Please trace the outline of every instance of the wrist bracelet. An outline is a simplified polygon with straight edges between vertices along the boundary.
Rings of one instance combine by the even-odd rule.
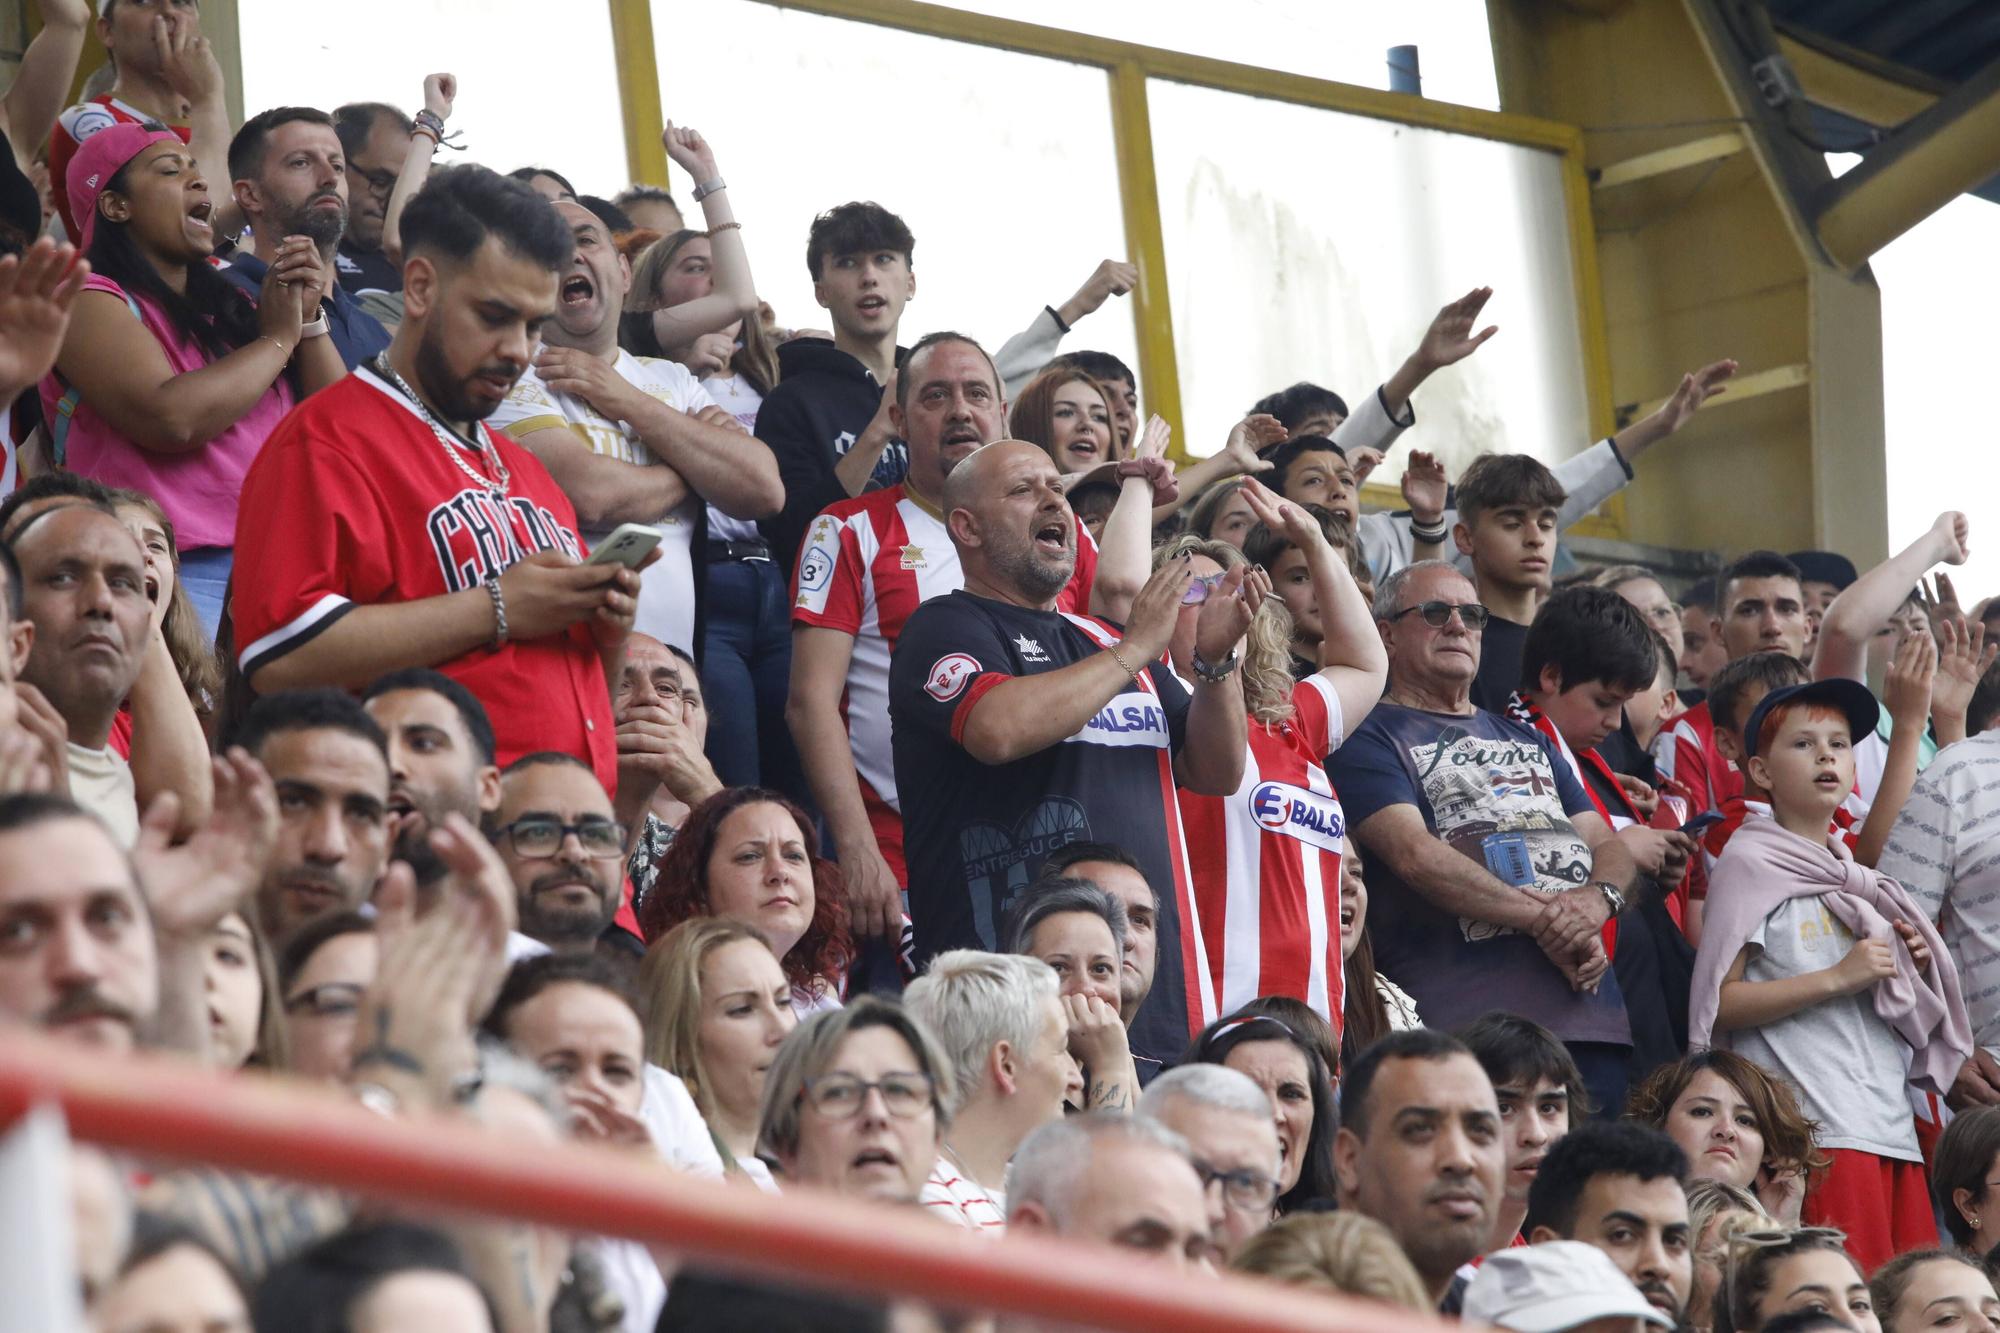
[[[743,224],[739,221],[733,221],[713,226],[708,229],[710,235],[729,230],[741,230]]]
[[[496,651],[508,641],[509,635],[505,604],[499,576],[495,575],[488,578],[484,583],[493,604],[495,623],[495,628],[488,646],[489,651]]]
[[[1433,526],[1425,526],[1416,522],[1413,517],[1411,527],[1412,536],[1418,541],[1428,544],[1442,544],[1450,531],[1441,519]]]
[[[329,336],[329,320],[324,310],[313,320],[301,324],[301,340]]]
[[[727,188],[726,183],[722,178],[717,177],[711,180],[697,185],[692,194],[693,200],[698,203],[710,195]]]
[[[1118,650],[1118,645],[1107,645],[1106,650],[1117,664],[1125,671],[1129,679],[1136,682],[1138,672],[1127,663]]]
[[[433,137],[441,141],[444,129],[444,119],[426,108],[417,112],[412,118],[414,130],[430,132]]]
[[[434,148],[442,142],[441,136],[421,126],[415,126],[410,133],[411,140],[421,137],[427,137],[433,140]]]
[[[269,335],[260,335],[261,339],[269,342],[278,347],[285,358],[289,360],[292,354],[292,350],[288,348],[279,340]]]

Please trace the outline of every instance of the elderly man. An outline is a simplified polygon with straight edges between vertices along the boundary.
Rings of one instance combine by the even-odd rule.
[[[1244,695],[1234,679],[1238,645],[1262,599],[1239,568],[1208,592],[1197,622],[1191,687],[1161,662],[1192,577],[1185,559],[1154,573],[1135,598],[1126,627],[1057,610],[1077,563],[1077,527],[1050,456],[1031,443],[1003,441],[972,452],[947,478],[942,498],[966,586],[924,603],[909,617],[892,657],[889,695],[897,785],[903,799],[913,921],[919,958],[957,947],[997,948],[1000,921],[1049,853],[1069,841],[1116,836],[1142,860],[1149,883],[1186,885],[1187,866],[1174,787],[1227,795],[1240,783],[1247,749]],[[1133,1024],[1133,1045],[1151,1059],[1177,1056],[1213,1004],[1206,991],[1191,1014],[1189,986],[1208,977],[1197,956],[1192,982],[1182,958],[1183,905],[1168,897],[1158,921],[1159,981]]]
[[[1269,1224],[1278,1194],[1281,1151],[1271,1100],[1251,1077],[1222,1065],[1197,1063],[1181,1066],[1157,1078],[1140,1101],[1136,1112],[1181,1135],[1189,1144],[1192,1161],[1206,1188],[1212,1238],[1231,1258],[1243,1244]]]
[[[1506,994],[1510,1009],[1546,1027],[1570,1048],[1597,1106],[1620,1107],[1630,1075],[1631,1028],[1600,932],[1625,906],[1639,869],[1548,739],[1522,723],[1478,709],[1470,701],[1487,614],[1466,577],[1444,562],[1425,560],[1396,572],[1379,587],[1373,609],[1390,658],[1385,699],[1328,762],[1354,837],[1367,854],[1371,893],[1370,933],[1382,972],[1404,979],[1427,1021],[1441,1028],[1466,1024],[1490,1008],[1493,995]]]
[[[494,425],[539,457],[576,508],[582,536],[595,547],[623,522],[647,525],[659,533],[661,558],[644,574],[635,628],[671,645],[692,648],[699,554],[693,544],[706,500],[731,517],[754,520],[778,509],[784,497],[770,447],[746,434],[680,363],[634,356],[618,347],[618,321],[631,280],[631,263],[618,251],[603,220],[572,200],[553,204],[575,239],[574,258],[560,274],[559,299],[552,321],[542,329],[543,348],[492,418]]]
[[[1107,1112],[1091,1112],[1045,1123],[1022,1143],[1011,1165],[1007,1226],[1013,1233],[1034,1233],[1111,1245],[1153,1256],[1176,1268],[1205,1270],[1220,1257],[1210,1232],[1201,1179],[1192,1165],[1187,1141],[1152,1119]]]
[[[1421,1029],[1391,1034],[1363,1052],[1341,1080],[1341,1124],[1334,1147],[1340,1206],[1387,1225],[1435,1299],[1443,1302],[1459,1268],[1485,1249],[1501,1199],[1506,1153],[1497,1098],[1483,1068],[1462,1043],[1440,1032]]]
[[[792,676],[787,716],[816,799],[831,826],[858,935],[893,936],[902,921],[901,889],[908,884],[900,801],[893,766],[888,699],[890,660],[905,625],[920,602],[964,587],[964,575],[940,506],[948,474],[975,450],[1002,437],[1006,406],[995,364],[978,343],[960,333],[937,331],[919,340],[904,360],[889,408],[890,423],[909,449],[909,470],[903,481],[826,507],[808,529],[794,587]],[[1144,575],[1149,524],[1141,520],[1100,565],[1097,545],[1078,522],[1075,564],[1056,601],[1059,610],[1121,618]],[[1151,495],[1143,477],[1133,485]]]
[[[612,924],[621,905],[621,861],[626,840],[609,798],[587,764],[565,753],[543,752],[522,757],[503,771],[500,804],[489,831],[516,888],[520,933],[560,953],[589,953]]]
[[[941,954],[905,992],[905,1007],[937,1040],[953,1070],[956,1096],[951,1132],[920,1198],[935,1213],[980,1234],[998,1236],[1005,1227],[1005,1181],[1008,1162],[1023,1139],[1040,1125],[1063,1118],[1065,1100],[1081,1098],[1082,1078],[1068,1051],[1068,1020],[1053,969],[1037,958],[962,950]]]

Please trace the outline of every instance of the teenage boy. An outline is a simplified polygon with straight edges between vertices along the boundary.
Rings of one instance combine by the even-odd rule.
[[[1680,668],[1691,688],[1683,691],[1683,704],[1690,708],[1703,701],[1711,678],[1728,660],[1727,652],[1715,630],[1717,593],[1716,580],[1707,577],[1690,586],[1680,598],[1683,650],[1680,656]]]
[[[1772,817],[1746,820],[1716,864],[1691,995],[1690,1041],[1736,1050],[1794,1086],[1833,1161],[1828,1175],[1804,1201],[1803,1221],[1843,1228],[1849,1253],[1869,1271],[1895,1254],[1937,1242],[1906,1084],[1942,1097],[1974,1048],[1956,967],[1924,911],[1897,882],[1859,864],[1827,824],[1854,785],[1853,737],[1873,730],[1879,706],[1863,684],[1839,678],[1772,690],[1752,709],[1743,729],[1746,775],[1770,794]]]
[[[833,338],[796,338],[779,348],[780,385],[762,402],[755,431],[775,453],[785,493],[783,510],[759,523],[775,559],[792,570],[806,529],[819,512],[839,500],[901,482],[908,467],[907,448],[897,439],[888,411],[894,397],[883,392],[906,353],[896,343],[901,314],[916,292],[913,234],[901,218],[873,202],[848,202],[816,217],[809,232],[806,259],[818,303],[829,312]]]
[[[1484,1069],[1498,1099],[1502,1134],[1507,1152],[1502,1198],[1485,1252],[1524,1244],[1523,1227],[1528,1213],[1529,1193],[1544,1157],[1593,1109],[1580,1073],[1564,1044],[1544,1027],[1517,1015],[1494,1010],[1455,1033]]]
[[[1650,827],[1658,803],[1628,791],[1598,747],[1619,728],[1626,705],[1658,672],[1657,636],[1637,609],[1611,589],[1580,586],[1563,589],[1548,600],[1528,630],[1520,660],[1520,688],[1510,700],[1508,715],[1542,733],[1643,872],[1635,902],[1605,927],[1604,941],[1625,996],[1633,1037],[1635,1071],[1645,1071],[1678,1058],[1686,1049],[1685,1013],[1692,953],[1681,933],[1686,897],[1686,869],[1694,849],[1692,840],[1671,830],[1681,821],[1670,819],[1665,828]]]
[[[1566,491],[1546,466],[1529,456],[1488,454],[1475,458],[1462,475],[1457,487],[1458,519],[1452,533],[1458,551],[1470,559],[1479,602],[1490,612],[1483,639],[1480,671],[1472,687],[1472,703],[1495,712],[1504,711],[1521,680],[1522,654],[1529,626],[1551,587],[1551,568]]]
[[[1345,517],[1349,530],[1356,534],[1372,582],[1379,583],[1393,568],[1442,556],[1449,485],[1442,465],[1431,455],[1413,450],[1401,483],[1407,513],[1400,517],[1378,513],[1362,515],[1359,504],[1359,490],[1364,474],[1353,468],[1343,447],[1324,435],[1295,435],[1268,456],[1272,466],[1265,483],[1285,499],[1301,505],[1322,507]],[[1401,540],[1402,553],[1395,558],[1375,556],[1397,545],[1391,530],[1400,521],[1408,530]]]

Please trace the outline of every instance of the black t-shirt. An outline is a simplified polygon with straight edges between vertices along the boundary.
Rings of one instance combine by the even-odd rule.
[[[344,237],[337,247],[336,258],[337,281],[351,296],[373,291],[396,293],[403,290],[402,270],[379,249],[368,250],[356,247]]]
[[[923,602],[906,622],[893,651],[889,688],[894,768],[901,806],[917,962],[957,947],[996,951],[1009,908],[1049,855],[1074,841],[1106,841],[1124,848],[1138,860],[1161,902],[1155,983],[1130,1033],[1134,1052],[1168,1062],[1181,1056],[1190,1038],[1181,897],[1187,892],[1187,868],[1171,761],[1182,743],[1190,695],[1164,663],[1155,663],[1068,740],[1007,764],[984,765],[964,750],[959,737],[977,699],[1012,678],[1059,670],[1097,653],[1119,635],[1106,621],[1028,609],[958,591]]]
[[[1522,684],[1522,659],[1528,627],[1493,615],[1489,619],[1481,636],[1479,670],[1470,692],[1470,700],[1476,706],[1487,711],[1505,714],[1512,695]]]

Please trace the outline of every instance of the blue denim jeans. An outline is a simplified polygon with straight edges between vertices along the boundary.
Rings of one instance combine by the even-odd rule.
[[[233,548],[208,547],[181,552],[178,576],[197,612],[207,637],[213,643],[224,606],[233,560]]]
[[[705,751],[720,780],[727,786],[756,785],[777,789],[811,811],[815,807],[785,717],[791,655],[790,595],[787,577],[774,561],[717,561],[707,564],[702,679],[710,719]]]

